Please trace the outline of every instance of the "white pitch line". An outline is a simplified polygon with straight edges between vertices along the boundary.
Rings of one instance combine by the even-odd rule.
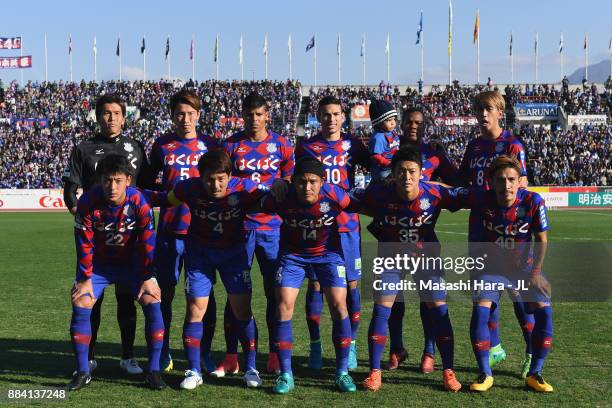
[[[600,216],[612,217],[612,214],[602,213],[589,211],[573,210],[564,210],[564,211],[576,213],[585,214],[602,215]]]

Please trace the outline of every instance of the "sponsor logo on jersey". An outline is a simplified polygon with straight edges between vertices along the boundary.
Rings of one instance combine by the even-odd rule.
[[[498,142],[495,147],[495,151],[498,153],[501,153],[504,149],[504,143],[502,142]]]
[[[233,194],[229,196],[227,201],[230,206],[236,206],[239,202],[239,200],[236,196],[236,195]]]
[[[95,152],[96,155],[100,155],[104,154],[104,150],[102,149],[96,149]]]
[[[422,210],[426,210],[431,207],[431,205],[428,198],[422,198],[419,203],[420,207]]]
[[[202,141],[198,141],[197,145],[198,149],[198,150],[202,151],[206,151],[207,149],[207,148],[204,142]]]
[[[275,143],[268,143],[266,148],[269,153],[273,153],[277,152],[277,147]]]
[[[351,147],[351,141],[347,140],[344,140],[342,143],[342,148],[344,151],[348,151]]]
[[[492,210],[489,209],[485,211],[485,215],[489,218],[493,218],[495,214],[496,213]]]
[[[326,213],[330,211],[330,206],[328,202],[321,202],[320,205],[320,210],[322,213]]]
[[[134,148],[131,143],[127,142],[125,142],[123,148],[124,146],[124,150],[128,152],[131,152],[135,149]]]

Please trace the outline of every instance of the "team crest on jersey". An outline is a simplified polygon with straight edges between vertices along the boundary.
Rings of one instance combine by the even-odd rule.
[[[330,210],[330,206],[328,202],[321,202],[320,205],[320,212],[325,213],[329,212]]]
[[[501,153],[504,149],[504,143],[502,142],[498,142],[495,147],[495,151],[498,153]]]
[[[197,146],[198,150],[202,151],[206,151],[207,150],[205,145],[203,141],[198,141]]]
[[[490,218],[493,218],[495,214],[496,213],[492,210],[489,209],[485,211],[485,215]]]
[[[235,195],[230,195],[227,201],[229,205],[234,207],[234,206],[238,205],[239,200],[238,199]]]
[[[275,143],[268,143],[267,146],[267,150],[269,153],[273,153],[277,152],[277,147]]]
[[[102,149],[96,149],[95,152],[96,155],[99,155],[104,154],[104,150]]]
[[[130,143],[126,142],[123,147],[124,147],[124,150],[128,152],[132,152],[134,149],[132,145]]]
[[[431,205],[428,198],[422,198],[419,203],[420,207],[422,210],[426,210],[431,207]]]
[[[524,217],[526,212],[524,207],[520,206],[516,208],[516,215],[519,219],[520,218]]]
[[[342,148],[344,151],[348,151],[351,147],[351,141],[347,140],[344,140],[342,143]]]

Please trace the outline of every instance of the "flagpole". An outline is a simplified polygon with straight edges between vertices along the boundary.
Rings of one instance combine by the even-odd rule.
[[[424,33],[422,30],[421,34],[420,43],[420,79],[422,83],[424,80]]]
[[[479,48],[480,42],[479,21],[479,10],[477,10],[477,30],[476,34],[477,56],[477,84],[481,83],[480,82],[480,46]]]
[[[265,37],[265,79],[268,80],[268,35],[266,32]]]
[[[291,34],[289,34],[288,47],[289,68],[289,80],[292,80],[292,43]]]
[[[538,83],[538,41],[538,34],[536,31],[535,53],[535,83]]]
[[[120,40],[120,35],[118,41],[119,52],[119,56],[118,54],[119,60],[119,81],[122,81],[122,67],[121,56],[122,52]]]
[[[20,53],[20,57],[24,56],[23,55],[23,35],[21,35],[20,38],[21,38]],[[20,84],[23,88],[23,69],[20,69]]]
[[[366,35],[364,32],[363,37],[363,52],[362,59],[363,81],[363,86],[367,85],[366,84]]]
[[[146,81],[146,47],[145,36],[143,36],[143,42],[145,46],[143,52],[142,51],[143,57],[143,82]]]
[[[171,57],[169,49],[169,47],[168,46],[167,61],[167,75],[169,82],[171,79],[171,70],[170,63]],[[169,34],[167,37],[167,44],[169,44]]]
[[[448,45],[449,69],[449,85],[452,85],[452,17],[453,19],[452,10],[452,0],[449,0],[449,12]]]
[[[314,86],[318,85],[317,84],[317,50],[316,33],[313,38],[314,38],[315,42],[314,40]]]
[[[44,38],[44,45],[45,63],[45,82],[48,82],[48,62],[47,43],[47,33],[45,33]]]
[[[585,39],[585,78],[588,82],[588,34],[586,34]]]
[[[387,82],[389,85],[390,81],[390,52],[391,54],[390,47],[390,43],[389,32],[387,35]]]
[[[73,82],[73,74],[72,55],[72,49],[71,34],[70,36],[70,43],[69,62],[70,80],[70,82]]]
[[[341,40],[340,33],[338,33],[337,46],[338,67],[338,85],[340,85],[342,84],[341,79]]]
[[[196,35],[192,34],[192,43],[191,47],[192,59],[192,80],[195,81],[195,40],[195,36]]]
[[[239,59],[240,66],[241,70],[241,81],[244,81],[244,77],[243,60],[243,37],[241,33],[240,40]]]
[[[218,82],[219,78],[219,36],[217,33],[216,40],[216,79]]]
[[[94,36],[94,82],[97,82],[97,51],[96,36]]]
[[[563,80],[564,74],[564,63],[563,46],[564,48],[563,39],[563,33],[561,33],[561,37],[560,54],[560,62],[561,76],[561,80]]]
[[[511,30],[510,49],[510,58],[511,78],[511,83],[514,84],[514,61],[513,42],[513,33]]]

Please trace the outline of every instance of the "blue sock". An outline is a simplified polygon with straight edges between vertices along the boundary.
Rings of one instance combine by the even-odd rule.
[[[204,330],[201,343],[201,355],[206,356],[210,353],[215,332],[216,328],[216,319],[217,307],[216,300],[214,295],[214,291],[212,289],[209,295],[209,299],[206,312],[203,318],[203,324]]]
[[[91,315],[92,309],[90,309],[73,306],[72,319],[71,318],[70,331],[71,339],[77,362],[77,371],[89,373],[88,355],[91,336]]]
[[[351,339],[351,324],[348,315],[346,318],[332,321],[332,336],[336,357],[336,375],[340,375],[348,373],[348,361]]]
[[[243,350],[245,361],[245,372],[251,369],[256,369],[257,339],[257,329],[254,317],[246,321],[235,320],[237,327],[238,334]]]
[[[369,364],[371,370],[380,369],[380,363],[385,346],[387,337],[387,324],[393,308],[386,307],[375,303],[373,308],[373,312],[368,331]]]
[[[281,372],[293,375],[291,363],[293,342],[292,325],[292,320],[282,321],[276,321],[276,337],[275,346],[278,351],[278,355],[279,359]]]
[[[527,312],[525,302],[521,301],[513,301],[515,315],[521,327],[526,347],[526,353],[532,354],[532,350],[531,337],[535,322],[534,315]]]
[[[274,293],[268,295],[266,293],[266,321],[268,333],[268,337],[269,353],[277,352],[274,340],[273,342],[274,337],[276,321],[276,309],[277,311],[276,303],[276,299]]]
[[[361,310],[360,293],[359,288],[355,288],[347,290],[347,306],[350,319],[351,333],[351,340],[354,341],[356,340],[361,317]]]
[[[163,294],[160,304],[163,321],[164,327],[165,328],[161,356],[168,356],[170,348],[169,346],[170,330],[173,316],[172,309],[172,300],[164,300]]]
[[[398,352],[404,349],[403,340],[403,320],[405,312],[405,302],[401,301],[395,301],[391,309],[391,313],[388,319],[389,334],[390,340],[390,352]]]
[[[490,319],[490,308],[474,305],[473,308],[470,326],[470,335],[476,359],[481,372],[489,376],[493,376],[489,364],[490,334],[488,326],[488,323]]]
[[[494,347],[501,344],[501,340],[499,336],[499,328],[498,330],[499,322],[499,308],[496,304],[492,304],[490,311],[489,318],[487,324],[489,331],[490,347]]]
[[[321,291],[315,291],[309,286],[306,293],[306,316],[308,329],[311,343],[312,342],[320,341],[320,322],[323,306],[323,296]]]
[[[432,317],[430,311],[427,307],[425,302],[420,302],[420,316],[422,324],[424,337],[424,347],[423,352],[429,354],[433,356],[435,355],[435,336]]]
[[[448,311],[448,306],[445,304],[433,308],[429,310],[432,319],[432,323],[435,333],[435,340],[441,356],[444,369],[453,369],[454,349],[453,331]]]
[[[236,334],[236,320],[230,306],[229,301],[226,301],[224,312],[224,334],[226,346],[226,354],[237,354],[238,350],[238,337]]]
[[[183,328],[183,342],[189,369],[196,372],[201,373],[201,364],[200,360],[201,356],[200,351],[202,335],[203,335],[203,322],[191,322],[185,321]]]
[[[532,345],[533,355],[528,376],[542,371],[543,365],[552,346],[553,329],[552,314],[552,308],[550,305],[534,310],[535,324],[532,336]]]
[[[164,323],[161,311],[161,306],[159,302],[155,302],[143,307],[143,311],[145,316],[145,335],[147,342],[147,346],[149,366],[149,371],[160,371],[160,366],[159,362],[163,345],[164,335]]]

